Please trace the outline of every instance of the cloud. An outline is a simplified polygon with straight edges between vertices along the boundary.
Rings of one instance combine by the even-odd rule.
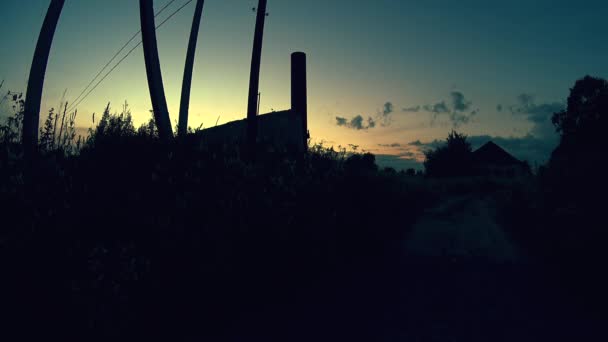
[[[534,95],[524,93],[517,96],[517,104],[508,107],[512,115],[516,115],[523,116],[525,119],[533,124],[530,134],[540,138],[555,140],[557,139],[557,134],[551,120],[553,113],[561,111],[565,108],[565,104],[558,102],[550,102],[538,104],[536,103]]]
[[[419,140],[414,141],[407,144],[410,146],[423,146],[423,143]]]
[[[376,122],[370,117],[368,119],[368,124],[367,128],[374,128],[376,126]]]
[[[441,101],[441,102],[431,105],[427,105],[423,106],[424,110],[431,113],[438,114],[449,113],[450,111],[445,101]]]
[[[387,167],[391,167],[397,170],[406,170],[412,168],[418,170],[424,169],[422,163],[415,159],[401,156],[393,155],[386,155],[376,154],[376,164],[382,168]]]
[[[348,120],[346,118],[340,117],[336,117],[336,124],[339,126],[348,126]]]
[[[363,122],[364,118],[360,115],[356,115],[350,122],[350,127],[354,129],[359,130],[364,129]]]
[[[498,112],[502,112],[503,108],[504,107],[500,104],[499,103],[496,107],[496,109]]]
[[[465,99],[465,97],[462,92],[457,91],[453,91],[452,93],[451,91],[453,111],[460,112],[468,111],[470,108],[472,104],[472,102]]]
[[[375,128],[379,122],[381,126],[388,126],[392,123],[391,117],[394,110],[394,106],[391,102],[387,102],[383,105],[383,109],[377,113],[378,114],[374,117],[369,116],[366,120],[362,115],[358,115],[350,119],[344,117],[336,116],[336,125],[356,130],[366,130]]]
[[[387,102],[384,104],[383,115],[385,116],[389,115],[394,112],[394,107],[392,103],[391,102]]]
[[[445,116],[454,128],[458,127],[471,121],[473,117],[479,113],[479,109],[472,109],[473,102],[467,99],[463,93],[459,91],[450,92],[451,101],[442,100],[433,104],[419,105],[408,107],[401,109],[405,112],[418,112],[421,110],[431,113],[431,121],[433,125],[440,117]]]
[[[419,105],[416,106],[408,107],[402,109],[403,112],[419,112],[421,110],[421,106]]]
[[[366,122],[362,115],[358,115],[349,120],[343,117],[336,117],[336,125],[356,130],[365,130],[376,127],[376,123],[373,118],[369,117]]]
[[[391,144],[378,144],[378,146],[383,147],[390,147],[394,148],[401,147],[401,144],[397,143],[393,143]]]
[[[401,153],[400,152],[399,157],[405,157],[407,159],[415,159],[415,158],[417,154],[415,152],[409,151],[405,151]]]
[[[379,112],[378,111],[377,119],[383,127],[389,126],[392,122],[392,117],[391,119],[392,114],[394,111],[394,106],[391,102],[387,102],[383,105],[383,109]]]

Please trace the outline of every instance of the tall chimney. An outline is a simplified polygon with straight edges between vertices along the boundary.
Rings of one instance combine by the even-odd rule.
[[[29,154],[34,152],[38,143],[38,134],[40,109],[45,75],[52,43],[56,29],[64,4],[65,0],[52,0],[46,14],[37,43],[31,67],[30,72],[26,95],[23,121],[22,136],[25,153]]]
[[[306,148],[309,136],[307,122],[307,84],[306,61],[306,54],[302,52],[296,52],[291,55],[291,101],[292,111],[294,111],[296,115],[300,116],[303,125],[302,129],[304,142],[304,147]]]

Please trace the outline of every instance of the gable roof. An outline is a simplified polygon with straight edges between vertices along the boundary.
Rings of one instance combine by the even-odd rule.
[[[489,141],[477,150],[473,152],[473,162],[477,164],[497,164],[504,165],[521,164],[522,162],[514,157],[499,146],[491,141]]]

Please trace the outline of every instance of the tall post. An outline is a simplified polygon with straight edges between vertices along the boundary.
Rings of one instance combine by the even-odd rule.
[[[250,78],[247,117],[247,133],[248,147],[252,155],[254,153],[256,144],[258,127],[257,126],[257,118],[256,114],[257,110],[257,102],[259,90],[259,85],[261,58],[263,41],[263,36],[267,4],[267,0],[259,0],[257,12],[253,48]]]
[[[27,89],[25,102],[23,122],[22,140],[24,147],[24,153],[30,155],[35,152],[38,141],[39,119],[41,102],[44,82],[49,56],[56,28],[64,5],[65,0],[52,0],[47,11],[38,39],[31,67]]]
[[[181,97],[179,117],[178,128],[178,136],[185,136],[187,132],[189,109],[190,95],[191,91],[192,75],[194,64],[197,42],[204,4],[204,0],[198,0],[195,12],[191,30],[184,72]]]
[[[305,149],[307,146],[309,136],[308,132],[307,119],[307,82],[306,59],[306,54],[302,52],[296,52],[291,55],[291,103],[292,111],[301,118],[302,126],[303,145]]]
[[[140,13],[141,29],[144,54],[148,83],[155,121],[158,129],[160,140],[169,140],[173,135],[164,89],[159,58],[155,28],[153,0],[140,0]]]

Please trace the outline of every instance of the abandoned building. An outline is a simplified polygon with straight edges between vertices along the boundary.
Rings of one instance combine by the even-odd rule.
[[[488,142],[472,153],[473,171],[475,175],[482,176],[509,178],[520,178],[531,174],[529,166],[526,162],[521,161],[514,157],[492,141]]]
[[[285,147],[301,151],[306,149],[309,136],[307,124],[307,95],[306,72],[306,55],[301,52],[296,52],[291,55],[291,109],[263,114],[257,116],[258,126],[257,141],[268,143],[278,147]],[[202,130],[198,135],[203,142],[214,144],[238,144],[246,141],[247,135],[247,118]]]

